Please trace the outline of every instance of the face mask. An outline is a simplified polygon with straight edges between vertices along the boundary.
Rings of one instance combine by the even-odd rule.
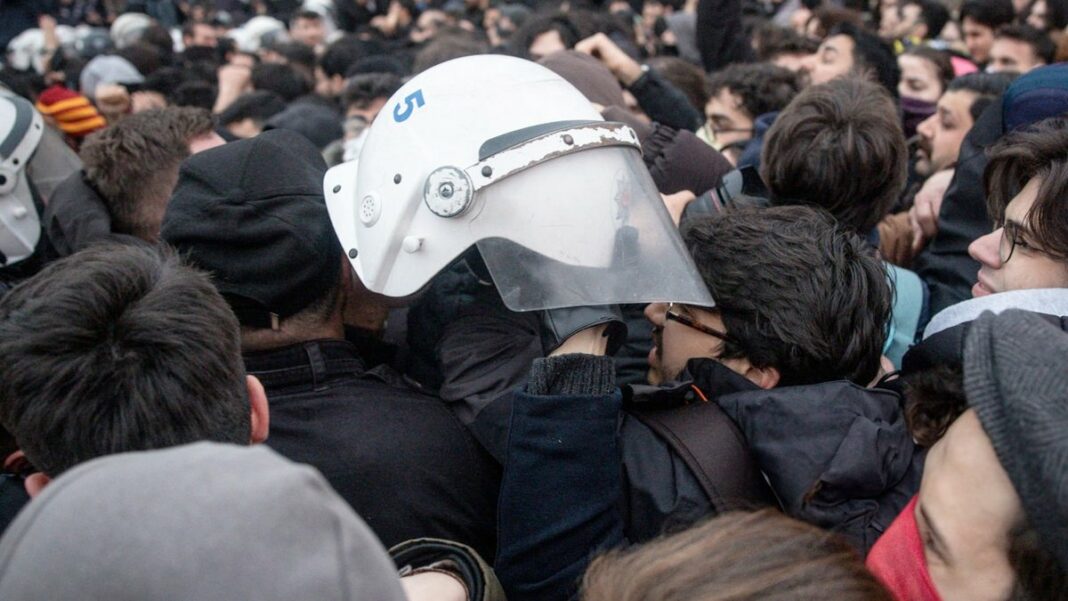
[[[923,121],[935,113],[937,109],[937,103],[931,102],[909,97],[900,97],[900,104],[903,114],[903,123],[906,138],[910,138],[915,135],[918,125]]]
[[[915,513],[918,497],[914,497],[878,540],[867,557],[866,564],[870,571],[882,582],[898,601],[942,601],[930,577],[916,520]]]

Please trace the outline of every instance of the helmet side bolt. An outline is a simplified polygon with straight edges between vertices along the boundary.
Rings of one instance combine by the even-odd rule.
[[[489,177],[492,175],[493,171],[491,167],[487,165],[482,168],[481,173],[484,177]]]
[[[352,248],[348,250],[348,257],[351,259],[355,259],[358,255],[358,250],[354,248]]]
[[[399,173],[394,175],[393,182],[396,184],[400,184],[402,180],[402,176]]]
[[[414,237],[410,236],[403,239],[402,244],[402,249],[408,253],[413,253],[417,252],[422,248],[423,242],[423,238]]]
[[[569,134],[565,134],[563,137],[563,142],[567,145],[573,145],[574,141],[573,137]]]
[[[332,190],[333,193],[336,194],[341,191],[341,185],[335,185]]]
[[[441,197],[446,198],[451,198],[454,193],[454,185],[450,182],[443,182],[439,187],[438,191]]]

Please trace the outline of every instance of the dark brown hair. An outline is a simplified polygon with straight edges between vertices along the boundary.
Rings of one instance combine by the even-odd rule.
[[[989,215],[994,223],[1001,223],[1004,219],[1005,209],[1009,203],[1032,178],[1039,178],[1041,182],[1036,198],[1027,216],[1027,228],[1033,240],[1028,240],[1045,253],[1060,260],[1068,260],[1068,119],[1056,117],[1040,122],[1028,129],[1008,134],[990,149],[990,159],[984,173]]]
[[[846,379],[865,386],[877,375],[891,304],[891,292],[884,267],[858,235],[838,227],[827,212],[807,206],[760,208],[737,208],[710,217],[685,221],[683,236],[702,278],[717,304],[716,309],[732,339],[725,344],[722,358],[745,357],[758,368],[775,367],[781,374],[780,385],[798,385]]]
[[[867,570],[854,550],[837,535],[787,517],[771,509],[752,513],[736,512],[723,514],[703,524],[630,550],[611,552],[594,560],[583,579],[583,601],[798,601],[814,599],[833,599],[837,601],[890,601],[892,597]]]
[[[784,109],[798,93],[801,87],[800,80],[796,74],[787,69],[766,63],[744,63],[731,65],[712,75],[709,81],[709,97],[717,95],[725,88],[732,94],[738,96],[742,108],[753,121],[763,114]]]
[[[162,448],[204,440],[248,445],[250,434],[250,411],[237,320],[206,274],[181,264],[177,257],[145,245],[96,246],[55,262],[11,291],[0,304],[0,421],[15,437],[28,459],[39,469],[53,477],[81,462],[112,453]]]
[[[905,418],[910,432],[918,445],[929,448],[938,442],[956,419],[968,408],[963,383],[963,373],[960,365],[937,365],[903,376],[906,398]]]
[[[188,107],[169,107],[134,114],[88,137],[82,147],[80,153],[87,179],[100,193],[111,216],[113,231],[137,236],[150,241],[157,240],[162,213],[159,209],[169,198],[177,179],[177,170],[182,160],[190,155],[189,140],[212,132],[213,122],[208,110]]]
[[[648,59],[645,63],[655,70],[677,88],[683,92],[694,108],[703,113],[706,105],[710,97],[707,89],[708,77],[703,69],[681,58],[670,56],[659,56]]]
[[[772,205],[814,205],[826,209],[844,226],[866,236],[889,211],[902,192],[907,176],[908,153],[896,104],[880,85],[856,77],[848,77],[809,87],[803,91],[783,110],[767,133],[763,150],[761,174],[769,190]]]

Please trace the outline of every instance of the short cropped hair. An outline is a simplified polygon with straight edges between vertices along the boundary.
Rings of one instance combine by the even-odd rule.
[[[1002,25],[996,32],[995,39],[1003,38],[1017,41],[1029,45],[1032,49],[1036,57],[1040,58],[1047,64],[1053,64],[1056,60],[1056,46],[1048,33],[1025,24]]]
[[[204,440],[248,445],[250,434],[250,411],[237,320],[207,275],[182,264],[175,255],[139,244],[93,247],[53,263],[0,300],[0,421],[14,436],[33,465],[53,477],[82,462],[108,454],[173,446]]]
[[[152,202],[165,202],[171,194],[178,165],[190,154],[189,145],[191,139],[213,132],[214,123],[208,110],[190,107],[168,107],[134,114],[88,137],[79,150],[87,180],[100,192],[111,216],[113,228],[116,232],[133,235],[151,240],[158,236],[158,224],[149,217]]]
[[[990,149],[990,158],[984,174],[990,218],[997,224],[1003,221],[1007,205],[1032,178],[1039,178],[1041,182],[1036,198],[1028,215],[1029,242],[1047,254],[1061,260],[1068,260],[1068,118],[1054,117],[1040,122],[1027,129],[1008,134]]]
[[[286,102],[290,102],[312,91],[312,83],[292,65],[275,63],[262,63],[253,67],[251,74],[252,87],[256,90],[262,90],[274,92],[283,98]]]
[[[389,73],[367,73],[352,77],[348,82],[342,94],[342,107],[347,109],[354,106],[361,109],[368,107],[373,101],[380,98],[388,100],[404,83],[399,76]]]
[[[787,69],[766,63],[748,63],[744,64],[733,64],[713,74],[709,82],[710,96],[715,96],[725,88],[740,99],[743,110],[754,120],[763,114],[784,109],[797,94],[801,87],[800,80],[796,74]]]
[[[684,223],[684,239],[731,339],[725,343],[723,358],[745,358],[759,368],[774,367],[780,372],[780,385],[802,385],[844,379],[866,386],[877,375],[891,307],[891,292],[884,267],[858,235],[838,227],[833,218],[820,208],[798,207],[740,208]]]
[[[761,173],[769,191],[769,199],[773,205],[805,204],[819,206],[829,211],[842,225],[866,236],[890,210],[901,194],[906,181],[908,157],[907,148],[896,104],[881,86],[860,78],[848,77],[809,87],[803,91],[783,110],[767,133],[763,150]]]
[[[862,28],[847,22],[837,26],[829,32],[828,37],[839,35],[844,35],[852,39],[854,46],[852,54],[855,72],[867,75],[874,81],[882,85],[892,97],[896,98],[900,76],[900,69],[892,47],[877,36],[870,33]]]
[[[218,116],[220,125],[224,126],[251,118],[256,124],[260,126],[273,116],[285,110],[286,104],[284,100],[274,92],[266,91],[253,91],[241,95]]]
[[[962,75],[951,80],[946,91],[970,91],[977,95],[972,104],[970,110],[973,121],[977,121],[987,107],[1001,96],[1018,75],[1010,72],[990,73],[977,72]]]
[[[959,17],[962,24],[965,18],[969,18],[981,25],[994,29],[1014,21],[1015,11],[1012,0],[965,0],[959,9]]]
[[[916,5],[921,9],[919,20],[927,26],[927,37],[931,39],[937,38],[950,19],[950,15],[949,11],[944,4],[936,0],[909,0],[899,6],[898,11],[902,12],[905,6],[912,4]]]

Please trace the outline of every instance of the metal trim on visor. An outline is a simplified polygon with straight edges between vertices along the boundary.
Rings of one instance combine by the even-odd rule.
[[[474,197],[477,192],[501,180],[553,159],[559,158],[590,149],[623,146],[632,147],[640,152],[641,148],[635,131],[624,123],[595,121],[579,124],[538,135],[487,157],[464,169],[451,166],[444,166],[434,170],[426,179],[424,187],[424,200],[430,211],[441,217],[454,217],[463,214],[473,203]]]

